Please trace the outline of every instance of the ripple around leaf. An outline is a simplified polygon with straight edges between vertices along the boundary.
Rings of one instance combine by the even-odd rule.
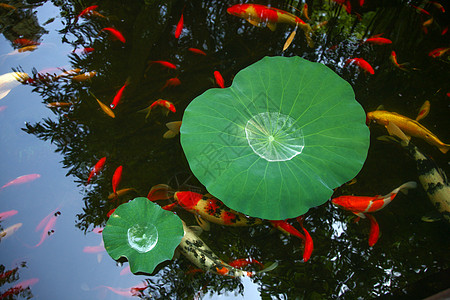
[[[309,208],[320,205],[329,199],[333,189],[356,176],[365,161],[369,144],[369,131],[365,123],[365,112],[356,100],[351,86],[326,66],[322,64],[310,62],[299,57],[267,57],[240,71],[229,88],[221,89],[211,89],[194,99],[185,110],[181,128],[181,143],[192,171],[209,192],[220,199],[231,208],[254,217],[269,219],[285,219],[304,214]]]
[[[172,259],[175,250],[184,234],[182,223],[180,219],[172,213],[164,210],[159,206],[151,202],[146,197],[138,197],[130,202],[120,205],[110,217],[102,233],[106,251],[113,259],[117,260],[122,257],[127,258],[129,262],[131,271],[134,273],[139,272],[152,273],[157,265],[166,260]]]

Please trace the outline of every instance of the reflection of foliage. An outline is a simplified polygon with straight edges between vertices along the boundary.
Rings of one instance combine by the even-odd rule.
[[[285,40],[292,28],[280,23],[276,31],[256,27],[225,13],[230,4],[223,1],[137,1],[118,3],[102,2],[98,10],[105,18],[93,16],[73,22],[75,16],[84,8],[77,1],[55,1],[60,9],[64,27],[61,31],[63,42],[71,44],[75,48],[92,47],[96,50],[89,54],[70,54],[71,66],[85,72],[96,71],[98,75],[86,81],[76,82],[69,77],[54,80],[57,74],[41,78],[34,71],[33,91],[40,94],[44,104],[58,101],[74,103],[71,108],[50,108],[55,116],[26,126],[25,131],[54,144],[63,157],[63,165],[84,190],[84,208],[76,225],[83,230],[105,223],[108,210],[137,196],[145,196],[152,185],[168,182],[177,173],[190,173],[177,139],[162,140],[166,122],[180,120],[184,109],[192,99],[214,85],[212,81],[213,70],[220,70],[228,86],[236,72],[267,55],[279,55]],[[249,257],[265,262],[278,261],[279,267],[270,273],[258,275],[253,281],[260,284],[262,298],[339,298],[360,298],[375,297],[413,283],[423,277],[449,267],[447,230],[438,224],[420,223],[421,212],[433,209],[423,191],[417,190],[407,197],[400,197],[376,215],[383,234],[375,247],[369,248],[367,244],[369,225],[363,220],[355,224],[349,214],[326,204],[309,211],[305,223],[314,240],[315,247],[311,260],[304,264],[301,259],[303,245],[299,239],[269,233],[267,226],[233,229],[213,225],[211,233],[202,233],[202,239],[225,261]],[[426,36],[420,29],[421,16],[405,1],[391,1],[371,2],[355,11],[362,15],[350,14],[333,2],[321,1],[308,2],[313,24],[330,21],[315,32],[316,49],[308,48],[300,33],[284,56],[299,55],[311,61],[321,61],[353,84],[357,100],[369,111],[381,104],[411,117],[426,98],[432,100],[433,112],[426,121],[432,126],[446,120],[448,111],[443,90],[448,63],[441,59],[432,60],[427,55],[430,49],[439,47],[443,40],[438,31],[447,24],[444,15],[437,15],[435,25]],[[335,194],[374,195],[415,177],[414,166],[397,147],[378,143],[374,137],[366,163],[355,185],[341,187]],[[208,274],[186,274],[190,264],[182,257],[166,265],[147,280],[149,286],[143,294],[161,298],[189,298],[212,291],[219,293],[230,291],[243,292],[239,280]],[[174,102],[178,113],[166,117],[156,110],[146,123],[140,111],[160,97]],[[101,111],[89,90],[107,105],[128,78],[129,84],[112,120]],[[120,187],[133,187],[136,191],[119,198],[109,200],[112,174],[118,165],[125,167]],[[374,77],[342,67],[346,58],[366,57],[376,69]],[[396,42],[393,46],[379,47],[360,43],[360,39],[382,32]],[[83,187],[92,167],[103,155],[107,157],[106,166],[89,187]],[[100,28],[115,26],[128,38],[126,44],[111,41],[106,33],[98,34]],[[421,70],[406,72],[394,68],[389,61],[389,54],[395,48],[400,60]],[[180,66],[177,70],[167,70],[153,66],[146,71],[148,60],[168,60]],[[175,40],[172,33],[183,9],[185,28],[180,39]],[[179,87],[160,91],[166,79],[177,76],[182,81]],[[291,11],[289,4],[301,9],[302,1],[280,1],[278,7]],[[187,51],[190,46],[206,50],[208,55],[199,57]],[[448,170],[447,161],[437,152],[436,162]],[[189,224],[193,224],[193,217],[179,210],[178,214]],[[382,128],[374,128],[375,135],[385,134]]]
[[[0,288],[6,284],[15,283],[17,284],[1,292],[0,293],[0,299],[30,299],[34,297],[29,286],[25,288],[21,287],[18,282],[20,278],[19,273],[19,269],[26,267],[26,263],[22,262],[19,266],[7,271],[4,265],[0,265]]]

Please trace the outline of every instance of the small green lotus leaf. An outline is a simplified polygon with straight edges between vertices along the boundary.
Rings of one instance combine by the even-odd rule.
[[[152,273],[157,265],[163,261],[172,259],[175,249],[179,244],[184,234],[182,223],[180,219],[172,213],[164,210],[144,197],[139,197],[127,203],[120,205],[110,217],[103,231],[103,239],[106,251],[115,261],[124,256],[129,262],[131,271],[134,273],[139,272]]]
[[[181,143],[192,171],[209,192],[220,199],[231,208],[254,217],[275,220],[290,218],[306,213],[309,208],[317,206],[328,200],[334,189],[356,176],[365,161],[369,145],[369,131],[365,123],[365,112],[355,98],[352,86],[323,64],[310,62],[299,57],[266,57],[252,65],[240,71],[229,88],[208,90],[190,103],[184,113],[181,129]]]

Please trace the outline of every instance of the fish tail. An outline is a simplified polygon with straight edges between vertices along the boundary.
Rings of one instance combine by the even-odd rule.
[[[252,271],[253,276],[255,274],[259,274],[268,272],[273,270],[278,266],[278,262],[275,262],[267,266],[263,269],[259,271],[253,272]]]
[[[413,189],[417,187],[417,183],[413,181],[412,181],[402,184],[399,188],[398,186],[398,191],[403,193],[406,194],[407,194],[409,189]]]
[[[449,144],[445,144],[443,145],[438,147],[441,152],[445,154],[450,150],[450,146]]]

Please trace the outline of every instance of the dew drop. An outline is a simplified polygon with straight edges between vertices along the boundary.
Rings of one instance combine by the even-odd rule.
[[[253,116],[247,123],[245,129],[247,141],[254,152],[255,153],[268,161],[284,161],[289,160],[301,153],[304,147],[304,137],[302,131],[296,124],[296,120],[287,115],[282,114],[278,112],[266,112]]]
[[[151,224],[147,224],[146,226],[138,225],[140,224],[136,224],[131,227],[127,230],[128,243],[130,247],[134,249],[140,253],[145,253],[149,251],[155,247],[157,243],[158,239],[158,232],[155,226]]]

